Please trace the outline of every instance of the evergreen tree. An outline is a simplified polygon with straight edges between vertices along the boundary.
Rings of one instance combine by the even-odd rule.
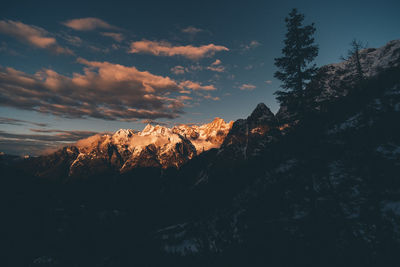
[[[347,51],[347,57],[341,57],[342,60],[344,60],[348,61],[353,64],[356,69],[357,73],[357,80],[362,80],[364,76],[363,73],[362,67],[360,61],[360,50],[364,49],[368,46],[367,45],[360,41],[354,38],[350,44],[351,48]]]
[[[273,75],[284,83],[280,86],[286,91],[279,91],[275,92],[280,103],[288,104],[300,100],[304,93],[306,86],[317,71],[315,64],[310,65],[310,64],[318,54],[318,46],[315,45],[313,36],[316,30],[313,23],[309,25],[303,26],[304,15],[297,12],[297,9],[293,9],[285,19],[287,29],[286,38],[284,41],[285,46],[282,50],[283,56],[275,59],[275,64],[279,70]]]

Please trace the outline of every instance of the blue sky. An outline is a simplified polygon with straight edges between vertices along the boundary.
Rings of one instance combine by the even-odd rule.
[[[371,47],[378,47],[400,36],[399,1],[232,1],[130,1],[28,1],[19,3],[3,3],[0,14],[0,151],[17,154],[36,154],[53,146],[97,132],[114,131],[120,128],[142,129],[148,121],[172,124],[177,123],[205,123],[217,116],[229,120],[247,117],[258,102],[265,102],[275,113],[279,107],[272,93],[279,89],[280,82],[272,77],[275,70],[273,58],[279,57],[285,32],[284,18],[294,6],[306,16],[306,24],[315,22],[317,30],[315,38],[320,50],[316,62],[318,66],[339,61],[339,57],[346,52],[349,42],[354,38],[364,41]]]

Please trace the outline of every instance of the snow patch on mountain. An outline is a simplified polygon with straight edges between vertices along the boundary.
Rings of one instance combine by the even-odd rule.
[[[213,148],[219,148],[228,133],[232,127],[233,121],[227,123],[222,119],[217,117],[212,122],[200,126],[194,125],[191,126],[182,124],[174,127],[172,129],[173,132],[181,135],[190,140],[195,147],[198,154]]]

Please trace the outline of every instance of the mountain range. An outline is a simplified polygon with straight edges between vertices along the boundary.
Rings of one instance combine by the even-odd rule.
[[[138,167],[145,168],[145,167],[166,168],[173,167],[178,168],[185,163],[197,155],[213,148],[219,148],[232,126],[233,122],[226,123],[222,118],[215,118],[212,122],[202,125],[178,125],[170,128],[158,125],[154,126],[149,124],[141,131],[137,131],[130,129],[120,129],[113,134],[95,135],[85,139],[80,140],[73,145],[64,147],[53,153],[38,157],[32,160],[35,174],[42,177],[48,177],[58,175],[71,177],[90,176],[107,171],[121,173],[126,172]]]

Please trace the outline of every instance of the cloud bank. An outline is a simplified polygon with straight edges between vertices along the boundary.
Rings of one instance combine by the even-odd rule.
[[[179,97],[181,93],[188,93],[199,90],[211,91],[217,89],[212,85],[204,85],[191,81],[185,81],[177,82],[170,78],[152,74],[146,71],[140,71],[134,67],[130,67],[106,62],[89,61],[78,57],[78,62],[84,65],[83,73],[73,73],[71,77],[64,76],[50,69],[44,69],[32,75],[9,67],[0,67],[0,105],[7,106],[65,117],[74,118],[80,118],[89,117],[110,120],[118,120],[127,121],[139,119],[176,118],[182,114],[184,106],[183,98]]]

